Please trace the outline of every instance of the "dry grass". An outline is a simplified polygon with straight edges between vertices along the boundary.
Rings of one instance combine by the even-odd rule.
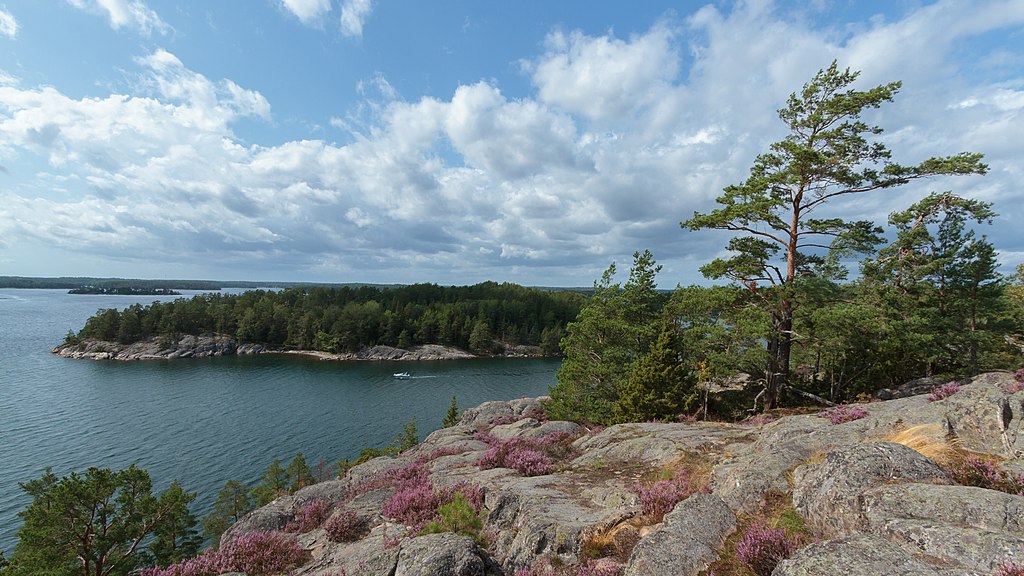
[[[891,434],[878,440],[902,444],[939,464],[945,466],[963,458],[963,454],[955,439],[947,436],[941,424],[935,423],[914,426]]]
[[[704,491],[710,483],[714,462],[711,458],[704,454],[697,452],[687,452],[670,461],[661,467],[648,479],[652,481],[675,479],[678,469],[685,469],[689,478],[691,489],[695,492]]]
[[[599,527],[584,538],[582,545],[583,557],[592,559],[613,557],[623,562],[627,561],[632,551],[639,539],[640,528],[645,524],[642,518],[636,517],[611,525]]]

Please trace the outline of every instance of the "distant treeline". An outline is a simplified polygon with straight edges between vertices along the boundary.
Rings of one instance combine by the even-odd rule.
[[[386,345],[404,348],[419,344],[438,343],[483,352],[494,351],[497,342],[542,346],[545,353],[555,354],[567,323],[574,320],[587,297],[579,292],[545,290],[504,283],[486,282],[472,286],[442,287],[431,283],[388,288],[370,286],[289,288],[281,291],[254,290],[239,294],[202,294],[189,299],[130,306],[124,310],[100,309],[76,335],[68,334],[69,341],[91,338],[129,343],[150,337],[213,332],[234,335],[239,343],[258,343],[272,348],[315,350],[330,352],[353,352],[367,346]]]
[[[224,288],[240,288],[247,289],[327,286],[338,287],[346,286],[351,287],[367,286],[392,287],[396,285],[369,284],[365,283],[331,283],[301,282],[217,280],[144,279],[82,277],[36,277],[0,276],[0,288],[37,289],[75,289],[87,287],[113,289],[124,289],[128,288],[147,289],[161,288],[179,290],[220,290]]]
[[[167,290],[219,290],[225,285],[221,282],[197,280],[135,279],[79,277],[66,277],[48,278],[34,277],[0,276],[0,288],[39,289],[89,289],[97,291],[84,293],[116,293],[111,290],[128,290],[133,289],[141,291],[162,289]],[[268,287],[266,283],[258,285]]]

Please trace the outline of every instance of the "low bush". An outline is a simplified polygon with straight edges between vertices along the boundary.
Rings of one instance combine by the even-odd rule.
[[[941,400],[959,392],[960,388],[958,383],[954,381],[951,381],[941,385],[933,387],[928,397],[929,402]]]
[[[489,444],[490,448],[480,458],[477,463],[482,469],[499,468],[507,468],[514,469],[526,476],[535,476],[548,474],[554,471],[554,463],[556,459],[566,459],[571,453],[571,443],[574,437],[565,433],[552,434],[539,438],[515,438],[501,440],[484,433],[478,433],[474,437]]]
[[[285,572],[304,563],[307,559],[308,553],[300,547],[293,537],[279,532],[254,532],[241,535],[219,550],[208,549],[194,558],[163,568],[147,568],[140,571],[138,576],[214,576],[230,572],[243,572],[250,576],[261,576]]]
[[[285,531],[287,532],[306,533],[319,528],[330,515],[333,508],[333,504],[327,501],[319,499],[314,499],[299,508],[291,521],[286,524]]]
[[[672,479],[658,480],[646,485],[638,484],[633,488],[638,497],[642,513],[650,518],[652,524],[660,522],[666,514],[672,510],[677,503],[687,498],[694,492],[687,469],[679,468]]]
[[[796,542],[789,537],[783,528],[772,528],[762,523],[755,523],[750,526],[736,545],[735,551],[737,558],[758,576],[770,576],[778,563],[792,555],[797,548]]]
[[[440,506],[437,511],[438,518],[426,524],[420,534],[431,534],[449,532],[471,537],[482,547],[487,547],[487,541],[483,533],[485,519],[478,507],[474,507],[470,501],[464,494],[456,492],[451,501]]]
[[[1000,563],[994,575],[995,576],[1024,576],[1024,564],[1018,563],[1012,560],[1007,559],[1003,559]]]
[[[833,425],[836,425],[865,418],[869,415],[869,412],[861,406],[849,405],[844,404],[829,408],[818,413],[816,416],[829,419]]]
[[[333,542],[348,542],[357,540],[363,536],[367,531],[367,526],[364,520],[359,517],[355,512],[349,509],[344,509],[337,512],[328,519],[324,525],[325,532],[328,539]]]
[[[1007,470],[996,461],[972,454],[968,454],[961,458],[955,459],[945,464],[945,468],[955,482],[962,485],[979,487],[1019,495],[1024,495],[1024,476]]]

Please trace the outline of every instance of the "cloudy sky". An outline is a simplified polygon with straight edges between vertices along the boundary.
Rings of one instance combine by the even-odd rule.
[[[902,79],[898,99],[867,116],[886,130],[882,138],[903,164],[962,151],[983,152],[991,169],[987,176],[935,179],[833,207],[844,216],[879,221],[931,191],[948,190],[992,202],[1001,216],[986,230],[1008,272],[1024,255],[1024,0],[746,1],[690,1],[520,0],[513,2],[390,0],[0,0],[0,275],[71,275],[347,282],[466,284],[489,280],[553,286],[589,286],[612,260],[627,268],[633,251],[649,248],[665,267],[659,279],[664,287],[700,281],[699,266],[722,252],[723,233],[683,231],[678,222],[712,207],[723,186],[743,181],[754,158],[786,133],[775,112],[791,93],[833,60],[861,72],[859,89]]]

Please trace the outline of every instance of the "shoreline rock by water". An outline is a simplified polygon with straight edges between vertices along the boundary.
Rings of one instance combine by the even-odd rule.
[[[931,403],[925,395],[864,404],[867,417],[838,425],[815,415],[786,416],[766,425],[715,422],[621,424],[594,432],[568,422],[541,421],[541,398],[488,402],[464,412],[458,425],[436,431],[416,447],[397,456],[380,457],[351,468],[343,478],[309,486],[250,513],[227,531],[223,542],[249,531],[285,528],[304,504],[319,498],[334,503],[337,513],[350,509],[366,522],[366,535],[354,541],[332,542],[321,527],[296,536],[310,553],[312,559],[291,574],[322,576],[342,573],[386,576],[409,573],[460,576],[509,576],[544,562],[559,566],[596,565],[621,568],[628,576],[684,576],[704,573],[768,499],[792,498],[794,509],[817,536],[776,568],[773,575],[868,574],[881,575],[930,574],[943,575],[992,574],[1003,558],[1024,561],[1024,496],[955,484],[936,463],[908,447],[881,439],[915,424],[934,424],[966,450],[1000,460],[1010,469],[1024,463],[1024,392],[1014,392],[1012,375],[994,372],[975,377],[956,394]],[[482,491],[488,546],[454,534],[417,536],[381,509],[397,488],[385,485],[370,490],[358,488],[408,466],[426,466],[436,489],[467,482]],[[571,453],[550,473],[530,477],[508,468],[483,468],[478,463],[497,439],[536,439],[542,429],[574,435]],[[708,487],[679,502],[661,523],[643,526],[636,486],[661,469],[701,461]],[[592,561],[596,535],[612,536],[613,548],[623,545],[625,553],[608,552]]]
[[[154,337],[130,344],[90,339],[74,344],[64,343],[52,349],[52,353],[66,358],[81,359],[130,361],[145,360],[166,360],[184,358],[196,358],[235,355],[272,354],[289,354],[306,356],[329,361],[414,361],[471,359],[479,356],[458,348],[433,344],[416,346],[406,349],[380,345],[371,347],[352,353],[332,353],[310,350],[274,350],[258,344],[239,344],[230,336],[215,334],[181,336],[178,340]],[[507,346],[505,353],[496,357],[543,357],[538,346]]]

